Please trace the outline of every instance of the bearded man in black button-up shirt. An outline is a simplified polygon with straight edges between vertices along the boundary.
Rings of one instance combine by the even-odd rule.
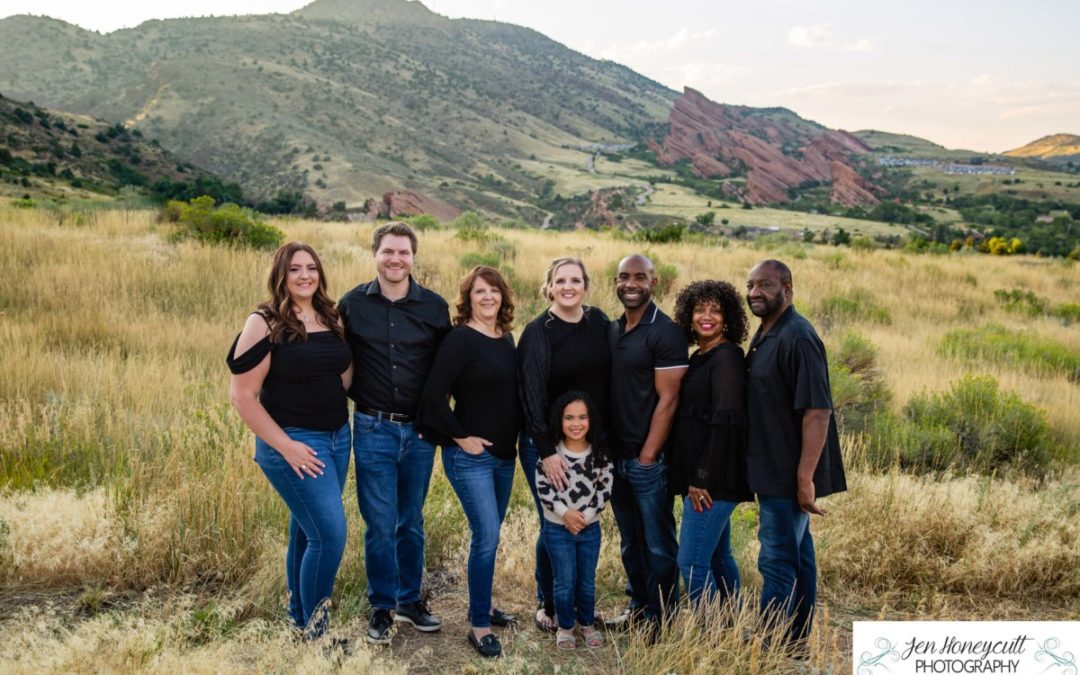
[[[751,270],[747,284],[747,299],[751,312],[762,320],[747,353],[748,374],[747,387],[748,442],[747,465],[749,487],[758,497],[760,519],[759,538],[761,545],[758,564],[763,580],[761,611],[779,612],[792,620],[789,639],[800,645],[810,633],[815,606],[817,578],[815,549],[809,526],[809,514],[826,515],[815,500],[846,489],[824,346],[811,324],[792,307],[792,279],[790,269],[778,260],[764,260]]]
[[[437,631],[442,625],[431,613],[420,598],[424,559],[423,505],[427,495],[434,459],[434,445],[420,437],[414,422],[421,394],[440,342],[451,327],[446,300],[418,284],[411,276],[417,242],[414,232],[404,223],[388,223],[376,229],[372,240],[378,278],[348,291],[337,306],[344,322],[347,339],[352,351],[355,373],[349,396],[356,402],[353,435],[358,503],[365,525],[365,565],[372,611],[367,640],[381,645],[390,642],[392,621],[407,622],[422,631]]]

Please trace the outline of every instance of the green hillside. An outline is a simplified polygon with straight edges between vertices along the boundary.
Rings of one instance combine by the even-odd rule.
[[[42,108],[30,102],[15,101],[0,95],[0,195],[61,200],[70,198],[95,200],[115,196],[123,187],[162,198],[175,196],[186,198],[202,193],[235,200],[240,198],[240,187],[225,185],[217,178],[168,152],[155,140],[146,138],[141,131],[90,117]]]
[[[0,61],[17,67],[0,69],[0,92],[50,106],[126,121],[179,154],[264,196],[283,190],[304,190],[322,201],[346,200],[352,204],[394,188],[413,188],[460,206],[538,219],[540,212],[526,203],[542,190],[545,177],[533,169],[536,162],[583,163],[587,155],[568,148],[589,143],[627,141],[646,125],[665,118],[676,93],[624,67],[586,57],[530,29],[495,22],[447,19],[407,0],[320,0],[292,14],[156,21],[102,36],[53,19],[17,16],[0,21]]]

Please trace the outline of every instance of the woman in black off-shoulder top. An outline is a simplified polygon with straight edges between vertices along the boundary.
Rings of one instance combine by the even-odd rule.
[[[336,310],[328,295],[326,278],[316,252],[305,243],[289,242],[276,251],[268,283],[270,298],[251,314],[229,351],[227,362],[233,374],[230,389],[231,402],[256,436],[255,460],[291,512],[286,567],[290,617],[305,639],[317,639],[327,631],[329,601],[346,540],[346,522],[341,496],[348,469],[351,441],[346,393],[352,378],[351,354]]]

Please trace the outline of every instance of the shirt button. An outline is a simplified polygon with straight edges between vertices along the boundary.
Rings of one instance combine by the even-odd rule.
[[[389,347],[389,348],[393,349],[395,346],[394,344],[390,344]]]
[[[397,367],[396,365],[392,365],[392,369],[396,369]]]

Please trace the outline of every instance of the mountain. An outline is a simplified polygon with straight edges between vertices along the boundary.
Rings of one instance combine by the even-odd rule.
[[[156,140],[147,140],[138,129],[128,130],[122,125],[75,114],[42,108],[32,103],[16,101],[0,96],[0,193],[21,195],[25,193],[56,198],[68,196],[91,196],[95,193],[111,194],[122,187],[129,186],[151,190],[155,185],[162,190],[183,189],[182,184],[198,183],[207,190],[223,188],[220,181],[164,150]]]
[[[1006,156],[1021,158],[1034,158],[1063,163],[1070,160],[1080,165],[1080,136],[1071,134],[1055,134],[1043,137],[1019,148],[1005,152]]]
[[[946,161],[964,161],[979,157],[986,157],[986,154],[962,149],[949,149],[925,139],[910,135],[876,130],[861,130],[852,133],[874,151],[883,154],[913,159],[929,159]]]
[[[870,147],[849,132],[833,130],[803,119],[785,108],[752,108],[713,102],[696,90],[688,88],[674,103],[668,120],[670,129],[662,142],[651,141],[650,146],[662,164],[673,164],[681,160],[689,160],[696,174],[702,177],[723,179],[722,188],[726,193],[754,204],[788,202],[796,190],[829,184],[829,201],[847,206],[877,204],[884,191],[861,176],[856,169],[859,156],[870,153]]]
[[[635,138],[643,127],[666,117],[676,93],[618,64],[588,58],[532,30],[495,22],[444,18],[409,0],[319,0],[291,14],[149,21],[137,27],[103,35],[51,19],[18,15],[0,21],[0,64],[0,91],[10,96],[109,119],[122,120],[199,165],[239,183],[250,193],[269,196],[280,190],[304,190],[324,202],[344,200],[354,204],[402,187],[463,207],[534,217],[540,212],[527,202],[544,189],[546,162],[578,156],[567,148],[595,142],[617,142]]]

